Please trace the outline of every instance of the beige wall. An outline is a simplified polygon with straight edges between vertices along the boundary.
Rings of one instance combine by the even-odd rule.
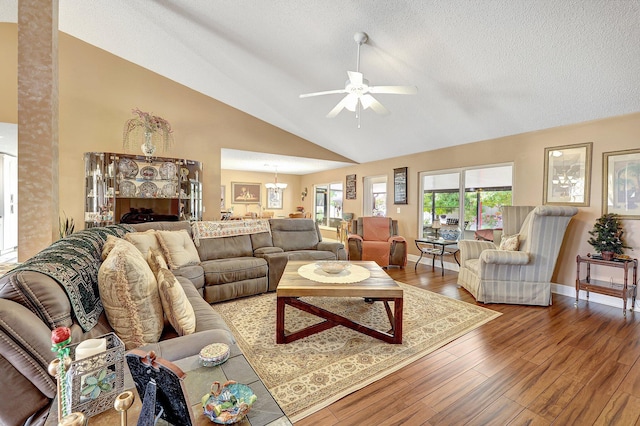
[[[168,119],[174,130],[175,145],[169,152],[157,152],[160,156],[192,159],[203,162],[204,219],[216,219],[219,214],[220,186],[220,148],[226,148],[283,154],[338,161],[350,161],[345,158],[204,95],[61,32],[59,39],[59,164],[60,175],[59,207],[81,227],[84,219],[83,204],[84,179],[83,152],[122,152],[122,132],[124,123],[132,116],[131,110],[136,107]],[[0,50],[3,54],[0,63],[0,122],[17,123],[17,24],[0,23]]]
[[[220,184],[225,185],[229,199],[231,181],[270,182],[273,176],[269,173],[242,173],[220,169],[220,148],[224,147],[342,161],[346,159],[182,86],[71,37],[60,35],[60,207],[81,223],[83,216],[82,153],[88,151],[121,151],[121,133],[124,122],[131,117],[130,110],[137,107],[167,118],[175,129],[176,146],[166,155],[198,160],[204,162],[205,219],[215,219],[219,210]],[[542,203],[543,161],[545,147],[588,142],[594,142],[590,206],[582,208],[570,226],[554,278],[555,282],[572,286],[575,279],[575,255],[594,251],[586,242],[595,219],[601,214],[602,172],[602,153],[639,147],[640,113],[522,134],[302,176],[279,174],[279,180],[290,184],[284,195],[283,216],[300,204],[311,211],[313,202],[312,191],[314,183],[344,181],[347,174],[357,174],[357,199],[344,201],[344,211],[362,215],[362,177],[383,174],[388,176],[388,193],[392,196],[392,169],[399,167],[409,167],[409,204],[400,206],[389,204],[389,215],[399,220],[401,233],[408,239],[411,253],[417,254],[412,241],[418,236],[419,199],[418,172],[501,163],[514,163],[514,205],[534,205]],[[0,63],[0,121],[17,123],[17,28],[15,24],[0,24],[0,49],[5,55]],[[624,224],[628,245],[640,248],[640,221],[626,220]],[[301,203],[300,191],[308,186],[309,196]],[[244,211],[245,205],[236,205],[236,212]],[[637,251],[626,251],[638,258]]]
[[[554,282],[570,286],[575,283],[576,255],[595,251],[586,241],[595,221],[602,213],[602,153],[640,147],[640,113],[549,129],[396,158],[302,176],[300,184],[311,188],[315,182],[345,181],[346,174],[357,174],[357,200],[344,200],[344,212],[353,212],[359,217],[362,213],[362,179],[366,176],[387,174],[388,184],[388,216],[398,219],[401,234],[408,239],[411,254],[418,254],[413,242],[418,237],[420,204],[418,174],[424,171],[445,170],[463,167],[504,163],[514,163],[514,205],[538,205],[542,203],[543,191],[544,147],[593,142],[593,152],[590,206],[579,208],[579,213],[570,224],[554,275]],[[408,167],[408,183],[409,205],[393,205],[393,168]],[[640,256],[640,220],[625,220],[623,222],[627,244],[637,250],[626,252],[635,257]],[[311,209],[312,197],[304,202]],[[396,213],[397,206],[401,209],[401,214]]]
[[[221,184],[225,186],[225,199],[227,208],[233,207],[234,215],[243,215],[248,212],[259,213],[260,207],[257,203],[253,204],[243,204],[232,201],[231,192],[231,182],[261,183],[261,201],[262,210],[273,211],[275,217],[281,216],[288,217],[289,213],[294,212],[297,206],[302,205],[300,198],[301,191],[300,186],[301,177],[297,175],[293,175],[278,173],[278,183],[287,183],[287,187],[283,193],[283,209],[267,209],[267,193],[265,183],[274,183],[275,173],[266,173],[229,170],[221,169]]]

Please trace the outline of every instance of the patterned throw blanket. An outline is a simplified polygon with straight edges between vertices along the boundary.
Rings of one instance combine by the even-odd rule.
[[[222,221],[199,221],[192,223],[192,234],[195,245],[199,247],[199,240],[207,238],[216,238],[239,235],[251,234],[265,232],[270,232],[269,220],[256,219],[258,220],[244,220]]]
[[[109,234],[119,237],[136,230],[129,225],[121,225],[117,224],[104,227],[91,228],[79,231],[53,243],[48,247],[15,268],[12,272],[24,270],[39,272],[49,276],[63,286],[67,293],[77,320],[83,330],[88,331],[96,325],[103,308],[99,295],[98,284],[98,271],[102,262],[101,257],[102,248]]]

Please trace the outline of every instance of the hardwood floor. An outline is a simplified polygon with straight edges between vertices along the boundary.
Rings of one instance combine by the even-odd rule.
[[[577,309],[572,297],[554,295],[552,307],[538,307],[511,305],[480,305],[499,312],[503,315],[406,367],[344,398],[298,422],[295,426],[318,425],[632,425],[640,425],[640,317],[631,311],[622,316],[622,309],[581,301]],[[440,271],[420,264],[416,273],[412,262],[403,270],[390,268],[389,275],[399,281],[470,303],[476,303],[469,293],[456,285],[457,272],[447,271],[443,277]]]

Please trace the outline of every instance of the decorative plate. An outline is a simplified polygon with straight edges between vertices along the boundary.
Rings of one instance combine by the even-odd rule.
[[[162,186],[162,195],[167,198],[176,196],[176,184],[172,183],[168,183]]]
[[[158,192],[158,188],[155,183],[151,182],[145,182],[140,185],[139,190],[139,196],[145,198],[151,198],[155,197]]]
[[[123,158],[119,162],[119,171],[123,174],[123,178],[135,178],[137,174],[139,169],[137,163],[131,159]]]
[[[155,168],[151,166],[144,166],[140,171],[140,175],[143,179],[148,180],[155,180],[158,174],[158,170]]]
[[[189,169],[184,167],[183,166],[180,171],[183,178],[187,178],[189,174]]]
[[[159,168],[160,178],[163,179],[173,179],[177,178],[177,167],[175,163],[169,162],[163,162]]]
[[[135,197],[136,193],[136,186],[133,182],[129,181],[121,181],[119,185],[120,195],[122,197]]]

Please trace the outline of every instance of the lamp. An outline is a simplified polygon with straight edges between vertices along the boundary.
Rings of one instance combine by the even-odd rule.
[[[435,234],[436,240],[438,237],[438,232],[441,227],[441,222],[438,220],[436,220],[432,223],[431,228],[435,230]]]
[[[276,168],[275,175],[275,179],[274,183],[267,183],[266,182],[265,187],[269,189],[278,189],[282,190],[287,188],[287,184],[285,183],[278,183],[277,166]]]

